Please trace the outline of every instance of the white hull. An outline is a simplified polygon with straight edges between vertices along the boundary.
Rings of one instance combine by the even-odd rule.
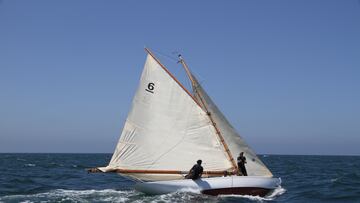
[[[253,195],[256,196],[264,196],[276,188],[281,185],[281,179],[279,178],[262,177],[254,176],[227,176],[229,177],[224,177],[204,178],[196,180],[187,179],[183,180],[161,181],[138,183],[136,184],[135,189],[139,191],[147,194],[154,195],[170,193],[177,191],[198,191],[204,194],[214,195],[225,194]]]

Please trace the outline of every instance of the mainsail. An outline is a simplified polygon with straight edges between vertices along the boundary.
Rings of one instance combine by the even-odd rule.
[[[138,88],[134,97],[130,111],[114,153],[108,166],[97,168],[103,172],[117,172],[136,179],[148,181],[169,180],[182,179],[197,159],[202,159],[205,175],[221,176],[225,170],[233,174],[236,167],[235,159],[240,152],[244,152],[247,159],[247,171],[250,176],[272,176],[272,174],[234,129],[201,86],[194,75],[190,72],[183,60],[181,60],[192,83],[193,94],[189,93],[164,66],[146,49],[148,53]]]
[[[130,170],[144,171],[144,173],[129,173],[125,174],[134,178],[144,180],[154,180],[177,179],[184,178],[179,174],[152,174],[151,171],[188,171],[196,161],[198,159],[202,159],[205,171],[225,171],[230,170],[232,166],[227,157],[211,123],[207,115],[191,95],[186,92],[180,84],[151,55],[148,55],[146,61],[137,91],[133,100],[131,109],[126,120],[121,136],[111,160],[108,166],[99,169],[104,172],[117,170],[121,171]]]

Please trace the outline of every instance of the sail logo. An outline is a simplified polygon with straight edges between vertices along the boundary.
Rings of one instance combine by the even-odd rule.
[[[155,84],[151,82],[151,83],[148,84],[147,89],[145,89],[147,92],[154,93]]]

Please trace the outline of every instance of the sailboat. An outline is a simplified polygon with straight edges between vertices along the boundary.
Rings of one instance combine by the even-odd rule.
[[[163,194],[183,190],[198,191],[204,194],[212,195],[229,194],[264,196],[281,185],[281,178],[274,178],[270,171],[236,131],[208,95],[190,70],[183,58],[179,54],[179,60],[192,84],[192,92],[186,89],[149,49],[145,48],[147,56],[138,88],[132,102],[132,106],[125,123],[118,143],[108,166],[93,168],[89,172],[117,173],[136,181],[135,189],[148,194]],[[189,173],[189,170],[198,159],[202,160],[204,169],[202,177],[196,180],[185,179],[185,175]],[[249,176],[239,176],[237,163],[235,159],[240,152],[244,152],[247,160],[246,168]]]

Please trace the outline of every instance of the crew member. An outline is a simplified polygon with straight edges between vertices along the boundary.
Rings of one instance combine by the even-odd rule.
[[[201,166],[202,160],[198,160],[197,162],[198,163],[194,165],[189,172],[189,174],[184,177],[187,179],[191,179],[195,180],[199,178],[201,178],[203,171],[203,167]]]
[[[245,166],[246,162],[247,164],[246,159],[245,155],[244,157],[244,152],[241,152],[239,155],[238,159],[237,157],[237,162],[239,170],[239,175],[247,176],[247,172]],[[241,171],[241,175],[240,173]]]

